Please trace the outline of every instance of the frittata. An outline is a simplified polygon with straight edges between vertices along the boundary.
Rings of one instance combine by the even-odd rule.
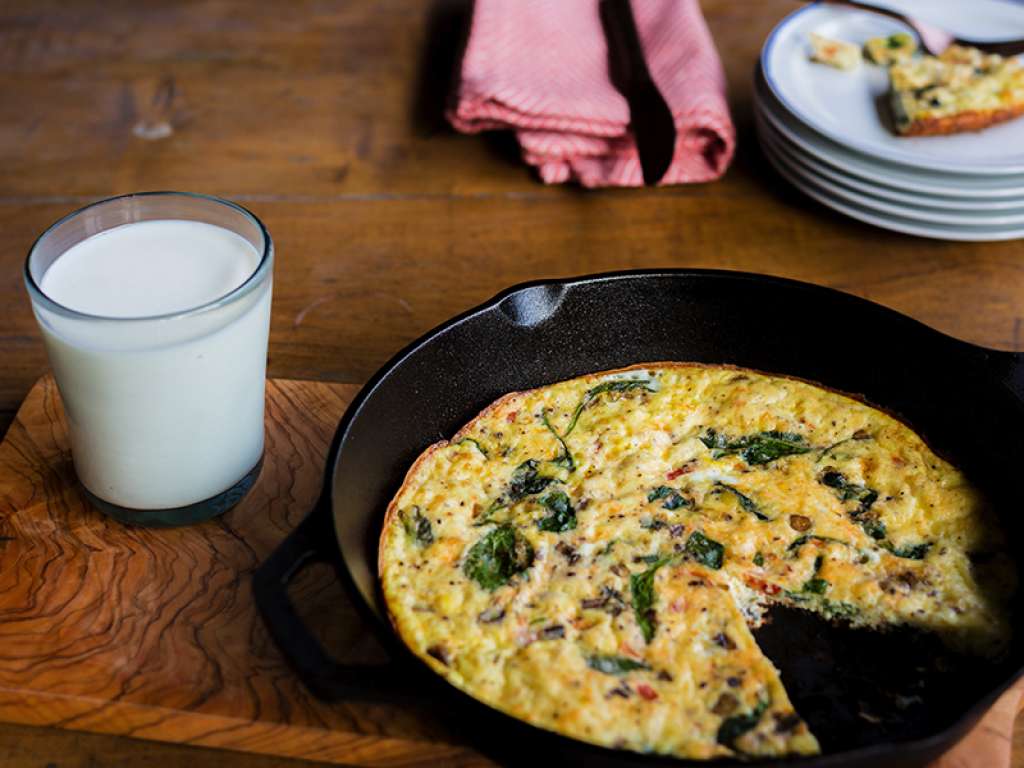
[[[897,131],[903,135],[939,135],[965,131],[976,131],[1024,114],[1024,68],[1019,59],[984,53],[975,48],[952,45],[937,57],[925,55],[890,66],[890,101]]]
[[[772,604],[787,604],[856,626],[906,625],[936,632],[955,649],[996,658],[1010,639],[1006,603],[1015,586],[1015,570],[981,494],[904,423],[859,401],[803,381],[722,366],[659,362],[587,376],[500,398],[449,440],[432,445],[414,464],[387,512],[379,548],[379,572],[390,617],[407,647],[455,686],[502,711],[540,727],[598,745],[691,758],[816,754],[819,744],[789,700],[777,670],[756,644],[750,629],[764,620]]]
[[[904,32],[898,32],[888,36],[869,39],[864,45],[864,53],[867,59],[875,64],[886,66],[908,61],[917,53],[917,44],[913,36]]]
[[[828,38],[816,33],[810,34],[811,49],[810,60],[842,70],[852,70],[857,68],[860,64],[862,57],[860,48],[856,45],[847,41]]]

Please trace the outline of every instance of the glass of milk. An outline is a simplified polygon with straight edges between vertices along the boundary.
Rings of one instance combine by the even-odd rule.
[[[273,246],[265,227],[252,213],[228,201],[198,194],[159,192],[120,196],[90,205],[55,222],[34,244],[25,263],[25,281],[67,415],[75,470],[91,502],[120,521],[142,525],[180,525],[214,517],[236,504],[253,485],[261,467],[264,437],[264,394],[272,286]]]

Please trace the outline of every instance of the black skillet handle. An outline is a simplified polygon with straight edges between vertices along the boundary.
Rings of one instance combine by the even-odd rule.
[[[334,564],[340,556],[331,514],[319,504],[254,572],[253,587],[256,604],[273,639],[302,682],[319,698],[330,701],[342,699],[376,699],[393,700],[410,694],[408,681],[403,684],[395,664],[360,666],[342,664],[331,657],[302,621],[288,595],[288,585],[296,575],[309,565],[319,562]]]

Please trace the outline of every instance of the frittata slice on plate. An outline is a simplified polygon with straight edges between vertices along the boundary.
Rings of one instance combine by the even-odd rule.
[[[1024,114],[1024,68],[1018,58],[1004,58],[995,54],[985,54],[977,49],[952,45],[938,57],[924,56],[893,65],[890,69],[890,101],[896,129],[901,135],[912,136],[937,135],[979,130]]]
[[[503,397],[447,442],[435,444],[417,460],[388,511],[380,543],[379,566],[386,603],[394,625],[409,648],[457,687],[494,707],[538,726],[595,744],[695,758],[816,753],[819,745],[790,702],[772,663],[760,652],[751,633],[772,603],[782,603],[860,626],[908,625],[934,631],[959,650],[995,657],[1010,637],[1004,604],[1015,588],[1015,571],[982,499],[957,470],[933,454],[919,437],[896,419],[848,397],[796,380],[729,368],[666,363],[602,373]],[[980,552],[988,566],[980,572],[970,560]]]
[[[811,49],[810,57],[812,61],[828,65],[837,69],[849,71],[858,68],[862,59],[861,49],[852,42],[829,38],[816,33],[811,33],[810,37]]]
[[[869,39],[864,45],[864,54],[871,62],[879,65],[888,66],[899,63],[909,61],[917,51],[917,43],[911,34],[900,32],[888,36]]]

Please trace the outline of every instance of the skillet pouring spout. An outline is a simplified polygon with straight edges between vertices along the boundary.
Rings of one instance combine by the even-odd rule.
[[[457,692],[413,656],[390,627],[377,580],[377,548],[385,511],[409,467],[428,445],[449,437],[499,396],[599,371],[661,361],[727,364],[807,380],[860,398],[903,419],[939,454],[951,460],[988,496],[1008,536],[1015,542],[1024,534],[1018,478],[1024,450],[1024,356],[986,349],[953,339],[893,310],[832,289],[761,275],[707,270],[660,270],[604,274],[518,285],[436,328],[398,353],[369,380],[342,418],[329,454],[322,502],[254,576],[256,599],[275,640],[313,693],[330,698],[404,697],[450,713],[462,734],[471,718],[483,717],[490,740],[521,745],[525,754],[587,765],[680,765],[684,762],[593,747],[526,726]],[[899,714],[886,730],[853,713],[825,744],[825,755],[781,762],[801,766],[923,766],[954,744],[1020,674],[1024,656],[1021,610],[1013,604],[1014,638],[1006,658],[998,663],[958,658],[955,677],[925,666],[929,691],[943,691],[943,702]],[[392,668],[369,673],[334,663],[303,625],[284,591],[295,572],[318,559],[332,562],[343,585],[392,656]],[[899,632],[878,640],[894,668],[909,667],[930,650]],[[829,719],[819,690],[810,688],[804,704],[793,701],[808,721]],[[821,643],[822,626],[813,622],[792,624],[793,645]],[[816,675],[839,680],[845,651],[832,644],[836,664],[817,667]],[[972,682],[953,695],[953,677]],[[875,665],[857,656],[866,675]],[[825,696],[847,696],[841,686]],[[787,662],[779,653],[786,688]],[[722,760],[715,767],[750,763]],[[869,680],[858,683],[865,691],[876,685]]]

